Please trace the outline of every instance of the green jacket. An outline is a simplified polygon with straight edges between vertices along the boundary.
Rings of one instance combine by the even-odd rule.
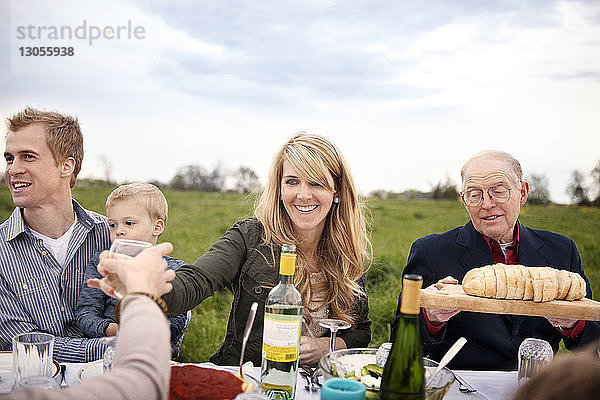
[[[176,272],[176,277],[173,282],[173,290],[164,297],[168,305],[170,314],[177,315],[193,308],[216,291],[229,288],[233,291],[234,298],[228,322],[226,336],[217,353],[210,357],[210,361],[219,365],[238,365],[242,339],[248,313],[253,302],[258,302],[259,306],[245,353],[245,361],[252,361],[257,367],[261,362],[262,339],[265,304],[268,293],[278,282],[279,248],[272,251],[269,247],[261,245],[262,225],[255,217],[235,223],[207,252],[192,264],[181,266]],[[366,296],[355,298],[353,312],[357,317],[355,326],[338,334],[343,339],[348,347],[367,347],[371,340],[370,320],[368,316],[368,300]],[[359,279],[359,283],[364,290],[365,281],[364,276]]]

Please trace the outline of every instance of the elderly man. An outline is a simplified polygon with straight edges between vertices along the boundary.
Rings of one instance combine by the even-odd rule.
[[[585,279],[587,287],[587,297],[591,297],[591,288],[582,268],[579,254],[573,241],[568,237],[555,233],[527,228],[518,222],[519,210],[526,202],[529,190],[528,182],[523,181],[521,166],[510,154],[498,151],[484,151],[469,159],[462,168],[462,199],[471,220],[465,225],[441,234],[432,234],[413,242],[404,273],[422,274],[424,287],[440,281],[446,283],[458,283],[470,269],[494,263],[519,264],[530,266],[550,266],[579,273]],[[588,342],[600,337],[600,327],[596,322],[549,318],[477,313],[453,310],[421,309],[421,336],[424,355],[438,361],[452,344],[463,335],[468,341],[449,366],[453,369],[480,369],[499,370],[516,368],[518,347],[525,338],[534,337],[547,340],[557,352],[560,340],[564,339],[567,349]],[[398,316],[392,327],[392,339],[394,339]]]
[[[85,338],[75,321],[74,310],[83,281],[85,265],[93,254],[109,246],[109,229],[105,218],[82,208],[70,195],[81,167],[83,156],[83,138],[77,120],[69,116],[27,108],[9,119],[4,156],[6,161],[5,179],[16,207],[12,214],[0,227],[0,350],[11,350],[11,337],[22,332],[41,331],[55,335],[54,360],[81,362],[101,358],[105,347],[98,340]]]

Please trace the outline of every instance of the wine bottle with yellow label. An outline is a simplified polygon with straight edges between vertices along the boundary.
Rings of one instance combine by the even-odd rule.
[[[291,244],[283,244],[281,254],[279,272],[279,283],[270,292],[266,301],[263,336],[261,375],[261,382],[266,395],[273,399],[293,399],[295,395],[295,389],[298,366],[298,356],[302,323],[303,305],[301,296],[294,284],[294,280],[296,257],[296,246]]]
[[[424,369],[420,343],[419,321],[420,305],[420,289],[422,285],[422,276],[407,273],[403,278],[400,312],[401,313],[395,339],[385,365],[380,390],[380,400],[418,400],[425,399]]]

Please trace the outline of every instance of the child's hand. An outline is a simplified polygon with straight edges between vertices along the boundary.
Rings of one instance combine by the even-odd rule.
[[[117,334],[119,325],[116,323],[109,323],[109,324],[105,330],[105,335],[108,336],[114,336]]]

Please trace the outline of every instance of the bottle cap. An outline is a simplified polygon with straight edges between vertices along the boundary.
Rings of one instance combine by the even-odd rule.
[[[279,273],[282,275],[294,275],[295,271],[296,256],[295,251],[296,253],[296,246],[292,244],[283,244],[281,253],[280,262],[280,266]]]
[[[412,274],[407,274],[403,276],[403,282],[400,312],[403,314],[418,315],[420,311],[420,290],[422,286],[422,278],[420,275]]]
[[[290,253],[295,254],[296,252],[296,245],[287,243],[283,243],[285,244],[282,244],[282,248],[281,252],[284,253]]]

